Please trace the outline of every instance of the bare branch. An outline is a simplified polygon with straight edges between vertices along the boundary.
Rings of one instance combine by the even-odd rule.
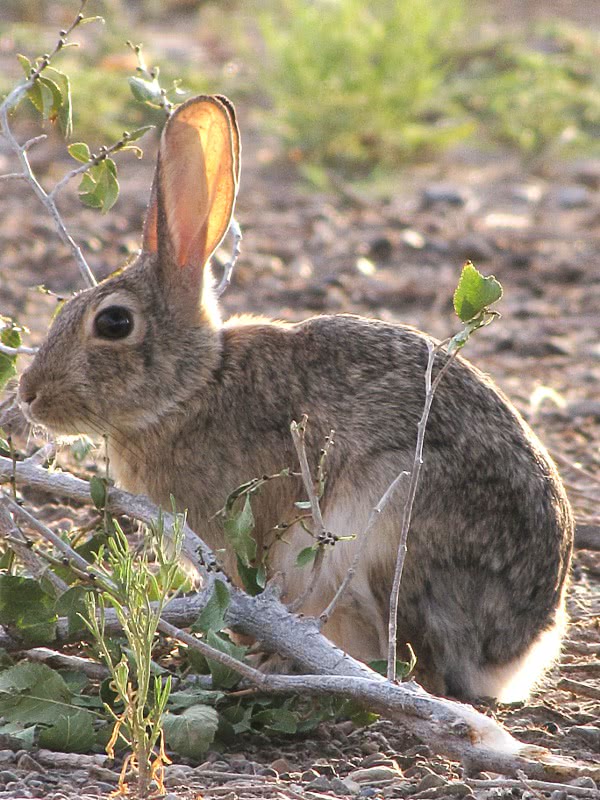
[[[323,625],[328,621],[342,596],[355,574],[358,565],[363,557],[368,541],[368,536],[372,528],[387,505],[401,481],[410,474],[403,470],[388,487],[385,492],[371,512],[365,528],[359,537],[358,542],[352,562],[345,576],[336,593],[327,607],[318,618]]]
[[[224,265],[222,278],[216,290],[217,297],[220,297],[230,285],[233,270],[241,252],[242,233],[238,222],[233,217],[229,227],[229,231],[233,237],[232,253],[229,261]]]
[[[16,348],[0,343],[0,353],[10,356],[25,355],[35,355],[37,352],[37,348],[33,348],[22,346],[16,347]]]
[[[575,786],[571,784],[554,783],[531,779],[526,782],[529,788],[547,792],[561,791],[569,795],[577,797],[598,798],[598,790],[591,787],[585,787]],[[498,788],[509,790],[514,789],[522,789],[524,782],[521,780],[506,778],[497,778],[493,779],[467,779],[465,782],[471,787],[484,790]]]
[[[5,540],[21,562],[33,576],[39,579],[43,577],[48,579],[56,591],[57,596],[68,590],[68,585],[43,564],[31,548],[30,543],[15,523],[6,505],[1,500],[4,495],[0,494],[0,537]]]
[[[307,418],[305,414],[300,423],[292,422],[290,428],[293,442],[298,456],[303,483],[311,506],[311,515],[315,529],[314,533],[317,541],[322,543],[316,552],[311,571],[311,578],[305,591],[289,605],[290,611],[297,612],[311,595],[318,581],[322,567],[324,555],[324,542],[326,531],[317,495],[306,452],[305,437]]]
[[[390,605],[388,627],[388,659],[387,676],[389,681],[396,681],[397,628],[397,618],[400,586],[407,549],[407,542],[413,507],[419,480],[423,459],[424,438],[432,402],[437,387],[453,360],[457,351],[450,355],[432,383],[432,372],[436,354],[439,348],[427,338],[428,360],[425,375],[426,393],[422,415],[418,424],[417,433],[417,439],[407,498],[404,506],[400,539],[390,599]]]
[[[109,676],[109,672],[106,667],[94,661],[77,656],[62,654],[45,647],[38,647],[25,651],[24,656],[29,660],[47,664],[55,667],[59,669],[65,669],[83,673],[92,679],[101,681]]]
[[[89,483],[67,473],[58,471],[50,472],[29,459],[23,462],[17,462],[14,469],[17,482],[23,481],[29,485],[55,495],[73,498],[87,504],[90,499]],[[110,487],[107,492],[107,510],[115,515],[123,514],[148,524],[155,522],[158,516],[158,508],[142,495],[135,495]],[[202,575],[206,572],[206,567],[216,569],[217,559],[211,550],[186,523],[183,529],[184,533],[184,546],[185,556]],[[0,482],[10,479],[13,473],[13,463],[11,459],[0,457]],[[174,518],[172,514],[163,511],[162,516],[165,524],[168,528],[174,524]]]
[[[583,767],[567,759],[561,759],[540,748],[534,748],[517,741],[495,721],[480,714],[469,706],[431,696],[412,681],[401,684],[391,683],[331,644],[319,631],[314,621],[295,617],[280,603],[272,590],[251,598],[236,587],[230,587],[230,603],[225,619],[227,627],[257,639],[268,649],[290,658],[309,674],[304,676],[254,676],[264,690],[285,693],[335,694],[353,698],[385,716],[402,724],[419,736],[434,750],[462,762],[471,771],[488,770],[514,776],[519,768],[530,778],[544,780],[561,779],[584,774],[597,775],[600,771],[598,767]],[[49,472],[27,462],[19,462],[15,468],[17,480],[58,495],[86,501],[89,497],[89,484],[61,472]],[[176,598],[164,610],[162,619],[180,628],[193,622],[211,596],[208,590],[188,598]],[[147,498],[133,496],[115,489],[109,489],[109,509],[148,521],[157,517],[159,510]],[[11,459],[0,458],[0,480],[9,478],[14,468]],[[65,619],[57,627],[59,635],[67,636],[68,625]],[[107,632],[112,618],[107,608],[106,616]],[[204,545],[203,556],[210,555],[210,550]]]

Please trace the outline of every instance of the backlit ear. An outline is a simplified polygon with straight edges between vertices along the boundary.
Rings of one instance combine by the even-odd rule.
[[[158,178],[157,176],[158,170],[156,168],[152,186],[150,199],[143,228],[143,235],[142,248],[144,252],[150,253],[154,253],[158,252],[158,211],[157,188]]]
[[[229,228],[238,187],[239,165],[239,135],[232,106],[227,100],[212,96],[202,96],[191,100],[177,108],[166,124],[162,134],[154,186],[155,200],[150,204],[144,232],[144,247],[151,251],[158,250],[162,260],[167,260],[179,267],[191,266],[200,271],[221,241]]]

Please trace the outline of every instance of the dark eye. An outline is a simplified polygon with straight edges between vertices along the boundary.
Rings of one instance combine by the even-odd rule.
[[[114,305],[107,307],[98,313],[94,321],[94,328],[96,335],[103,339],[116,340],[124,338],[130,334],[133,329],[133,314],[127,307]]]

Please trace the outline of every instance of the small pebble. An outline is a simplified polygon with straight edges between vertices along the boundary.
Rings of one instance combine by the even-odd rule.
[[[591,198],[591,193],[585,186],[567,186],[560,188],[556,194],[556,199],[559,205],[565,209],[574,209],[584,207],[590,204]]]
[[[467,197],[464,191],[458,188],[448,184],[431,184],[423,191],[423,204],[427,207],[437,203],[445,203],[454,206],[464,206],[467,201]]]
[[[355,770],[348,775],[351,779],[359,783],[367,783],[377,781],[396,779],[403,777],[402,773],[399,769],[386,766],[375,766],[367,768]]]
[[[567,800],[567,792],[564,790],[555,790],[551,793],[550,798],[550,800]]]
[[[342,779],[341,783],[345,786],[347,792],[353,796],[359,795],[361,792],[361,787],[359,783],[355,781],[348,777]]]
[[[379,750],[377,752],[370,754],[362,759],[361,763],[361,767],[369,767],[375,765],[379,765],[385,763],[389,760],[387,756]]]
[[[337,777],[337,772],[333,765],[328,760],[320,759],[313,763],[312,769],[316,771],[319,775],[324,775],[329,778]]]
[[[309,790],[326,791],[331,791],[331,782],[327,777],[323,775],[319,775],[319,776],[305,785],[305,788]]]
[[[569,781],[569,785],[584,788],[597,789],[597,786],[595,782],[591,777],[587,776],[583,776]]]
[[[415,791],[418,793],[430,789],[448,785],[448,781],[442,777],[434,773],[431,773],[424,776],[418,784]]]
[[[19,758],[17,762],[17,768],[29,772],[36,771],[34,772],[44,773],[47,771],[40,764],[27,753],[23,753]]]
[[[379,749],[377,743],[370,741],[361,743],[360,748],[362,752],[368,754],[377,753]]]
[[[289,763],[285,758],[278,758],[270,764],[271,769],[273,769],[277,774],[288,773],[292,771],[292,768]]]

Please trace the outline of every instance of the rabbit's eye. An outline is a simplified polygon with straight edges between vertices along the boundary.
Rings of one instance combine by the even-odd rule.
[[[133,316],[131,311],[127,308],[123,306],[109,306],[98,313],[94,321],[94,330],[97,336],[104,339],[115,340],[124,338],[130,334],[133,329]]]

